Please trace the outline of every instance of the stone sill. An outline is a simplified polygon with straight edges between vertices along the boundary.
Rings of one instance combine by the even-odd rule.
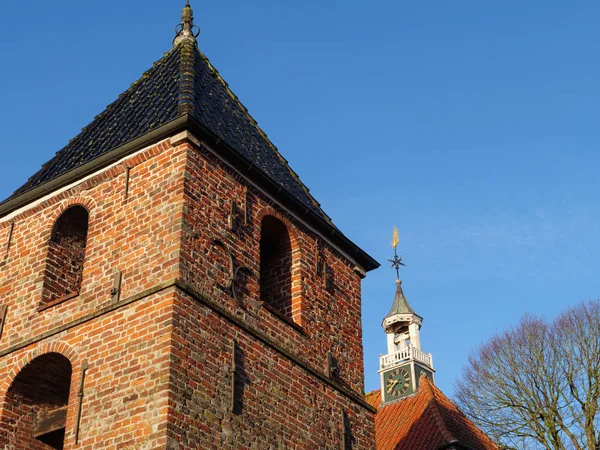
[[[37,308],[37,312],[41,312],[71,299],[78,296],[80,292],[72,292],[74,293],[70,293],[58,298],[47,303],[42,304]]]
[[[279,319],[299,332],[307,336],[306,330],[300,325],[296,323],[291,319],[288,318],[275,308],[268,304],[264,302],[262,302],[264,308],[267,310]]]

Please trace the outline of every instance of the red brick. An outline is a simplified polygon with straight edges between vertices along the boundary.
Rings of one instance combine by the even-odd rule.
[[[0,347],[1,410],[0,437],[15,445],[23,438],[35,449],[26,420],[36,402],[14,402],[14,380],[36,357],[54,352],[65,356],[72,366],[64,449],[73,449],[82,360],[88,360],[78,449],[119,448],[235,449],[239,448],[338,449],[341,441],[340,412],[343,408],[350,425],[353,449],[374,449],[373,411],[361,401],[363,389],[360,278],[353,270],[354,265],[318,235],[221,162],[207,148],[184,144],[172,147],[167,139],[61,193],[52,194],[37,205],[20,210],[13,218],[0,218],[0,245],[7,234],[9,220],[15,222],[10,250],[0,265],[2,303],[9,307]],[[78,296],[37,312],[51,281],[48,272],[51,231],[60,214],[72,205],[83,205],[89,212],[89,226]],[[289,238],[289,255],[273,266],[272,297],[276,297],[267,309],[261,301],[260,276],[261,224],[270,215],[285,225]],[[242,306],[223,285],[228,283],[229,263],[227,252],[212,245],[216,238],[226,246],[237,265],[250,269],[239,274],[236,286]],[[237,412],[229,412],[231,345],[237,341],[238,369],[236,381]],[[120,301],[135,300],[111,310],[113,277],[117,270],[123,273]],[[340,363],[339,380],[327,381],[326,352],[330,351]],[[318,268],[317,254],[334,272],[334,288],[327,289]],[[232,200],[240,211],[246,198],[247,224],[238,216],[231,231],[227,221]],[[131,167],[128,198],[124,200],[125,165]],[[24,416],[22,424],[13,418]]]

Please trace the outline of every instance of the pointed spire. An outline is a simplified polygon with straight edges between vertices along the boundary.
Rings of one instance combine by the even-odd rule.
[[[183,41],[188,40],[195,43],[197,37],[200,33],[200,29],[193,23],[193,11],[190,5],[190,0],[187,0],[186,5],[182,11],[182,16],[181,23],[175,28],[176,36],[173,42],[174,46],[178,44]]]
[[[388,314],[384,320],[395,315],[400,314],[412,314],[416,315],[415,311],[412,308],[405,297],[405,296],[401,287],[402,283],[401,279],[396,281],[397,287],[396,292],[393,304]]]

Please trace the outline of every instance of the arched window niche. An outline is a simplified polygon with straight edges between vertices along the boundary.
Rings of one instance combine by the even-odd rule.
[[[299,293],[294,292],[293,285],[293,275],[294,261],[292,245],[288,229],[282,221],[272,215],[267,215],[262,219],[261,226],[260,253],[260,300],[271,310],[288,321],[301,326],[301,301]]]
[[[56,353],[48,353],[35,358],[18,373],[8,390],[4,401],[0,426],[0,448],[19,448],[37,450],[63,449],[65,433],[67,411],[71,380],[72,368],[70,361],[63,355]]]
[[[44,278],[42,298],[42,306],[47,304],[61,301],[78,295],[80,291],[88,232],[89,215],[87,209],[80,205],[75,205],[68,208],[56,221],[53,227],[49,243]]]

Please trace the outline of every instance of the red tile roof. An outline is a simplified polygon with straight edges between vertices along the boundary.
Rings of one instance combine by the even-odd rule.
[[[381,407],[381,391],[377,390],[366,395],[367,402],[379,410],[375,418],[376,434],[376,450],[434,450],[446,448],[451,449],[498,450],[497,445],[460,411],[456,405],[452,402],[426,377],[421,377],[420,385],[417,393],[393,403]]]

